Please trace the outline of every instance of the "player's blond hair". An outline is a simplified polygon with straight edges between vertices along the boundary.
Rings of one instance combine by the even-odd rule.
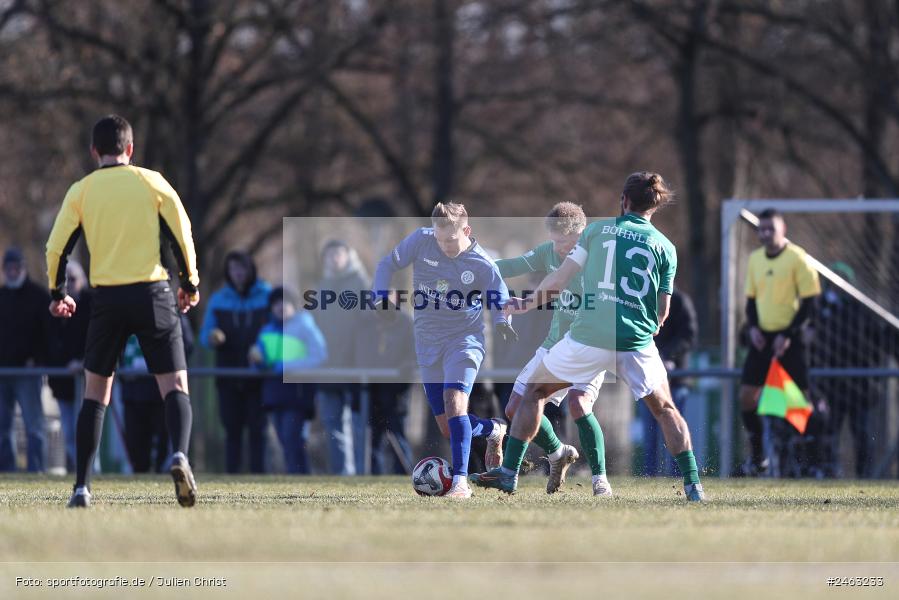
[[[567,235],[574,233],[579,233],[585,229],[587,222],[586,216],[581,206],[575,204],[571,202],[560,202],[553,206],[551,210],[545,218],[545,225],[549,231]]]
[[[443,226],[450,224],[456,227],[461,227],[466,225],[468,220],[467,212],[463,204],[457,203],[444,203],[440,202],[435,205],[431,217],[434,226]]]

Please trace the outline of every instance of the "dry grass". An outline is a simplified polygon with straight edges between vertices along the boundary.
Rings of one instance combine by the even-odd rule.
[[[493,585],[501,598],[602,596],[615,589],[611,597],[669,597],[696,589],[704,597],[754,597],[763,592],[814,597],[852,593],[892,596],[899,590],[899,487],[895,482],[706,481],[710,502],[700,506],[685,503],[677,480],[614,479],[615,499],[593,500],[587,480],[572,480],[564,492],[547,497],[538,477],[525,478],[522,492],[512,497],[482,490],[470,503],[415,496],[405,479],[270,478],[200,477],[201,503],[192,510],[178,508],[167,477],[101,478],[94,484],[95,506],[89,511],[64,510],[70,484],[55,478],[0,477],[0,561],[0,597],[276,597],[428,597],[481,595]],[[184,577],[192,584],[187,590],[165,587],[47,590],[46,579],[65,576]],[[827,588],[827,576],[886,576],[881,588]],[[227,577],[227,588],[196,587],[193,577]],[[16,576],[45,579],[43,589],[16,587]]]

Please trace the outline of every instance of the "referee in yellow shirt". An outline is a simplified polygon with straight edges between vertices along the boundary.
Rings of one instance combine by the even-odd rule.
[[[751,253],[748,264],[746,283],[746,313],[749,326],[750,348],[742,373],[740,396],[743,423],[748,433],[752,455],[743,468],[743,474],[749,476],[759,475],[766,468],[763,444],[763,428],[761,418],[756,412],[760,394],[773,358],[777,357],[801,390],[807,395],[808,385],[808,364],[800,329],[814,313],[814,298],[821,293],[818,274],[808,263],[806,251],[786,240],[786,225],[782,215],[774,209],[768,209],[759,214],[758,236],[762,246]]]
[[[199,302],[199,279],[189,219],[176,192],[160,173],[129,165],[134,146],[131,124],[118,115],[102,117],[93,127],[90,151],[99,168],[70,187],[56,219],[46,247],[47,268],[52,298],[50,313],[59,318],[71,317],[78,307],[65,288],[66,259],[79,237],[83,234],[91,257],[90,284],[96,288],[86,342],[84,364],[86,382],[83,403],[76,425],[76,480],[69,508],[90,506],[90,468],[99,445],[106,407],[109,403],[115,366],[129,336],[137,335],[150,372],[154,374],[165,403],[165,419],[174,451],[171,470],[179,505],[189,507],[196,503],[196,485],[187,457],[193,415],[188,394],[187,368],[178,311],[185,313]],[[162,264],[161,244],[170,243],[179,268],[180,288],[176,300],[169,283],[169,274]]]

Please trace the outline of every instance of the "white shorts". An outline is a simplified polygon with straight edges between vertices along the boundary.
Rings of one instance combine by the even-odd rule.
[[[629,387],[635,399],[642,399],[660,387],[667,379],[667,373],[662,360],[654,343],[647,347],[636,351],[617,351],[598,348],[582,344],[573,340],[567,332],[565,337],[552,347],[543,360],[543,364],[552,375],[565,382],[584,381],[592,381],[608,371],[620,377]],[[601,387],[602,378],[598,382]]]
[[[587,383],[577,383],[568,388],[559,391],[547,400],[559,406],[570,388],[585,392],[587,400],[592,404],[597,398],[599,389],[603,383],[604,373],[601,373]],[[525,366],[517,377],[513,387],[513,392],[523,396],[528,382],[549,351],[549,350],[541,346],[532,358]]]

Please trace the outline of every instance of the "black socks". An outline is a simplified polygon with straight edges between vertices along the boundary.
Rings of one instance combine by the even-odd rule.
[[[180,452],[187,456],[190,438],[192,422],[192,410],[189,396],[185,393],[177,390],[169,393],[165,398],[165,420],[174,453]]]
[[[751,458],[752,462],[756,467],[760,466],[764,459],[763,442],[763,426],[761,418],[754,410],[742,412],[742,420],[748,434],[751,451]]]
[[[106,406],[94,400],[84,399],[83,403],[78,416],[76,427],[76,487],[89,487],[90,470],[100,443]]]

